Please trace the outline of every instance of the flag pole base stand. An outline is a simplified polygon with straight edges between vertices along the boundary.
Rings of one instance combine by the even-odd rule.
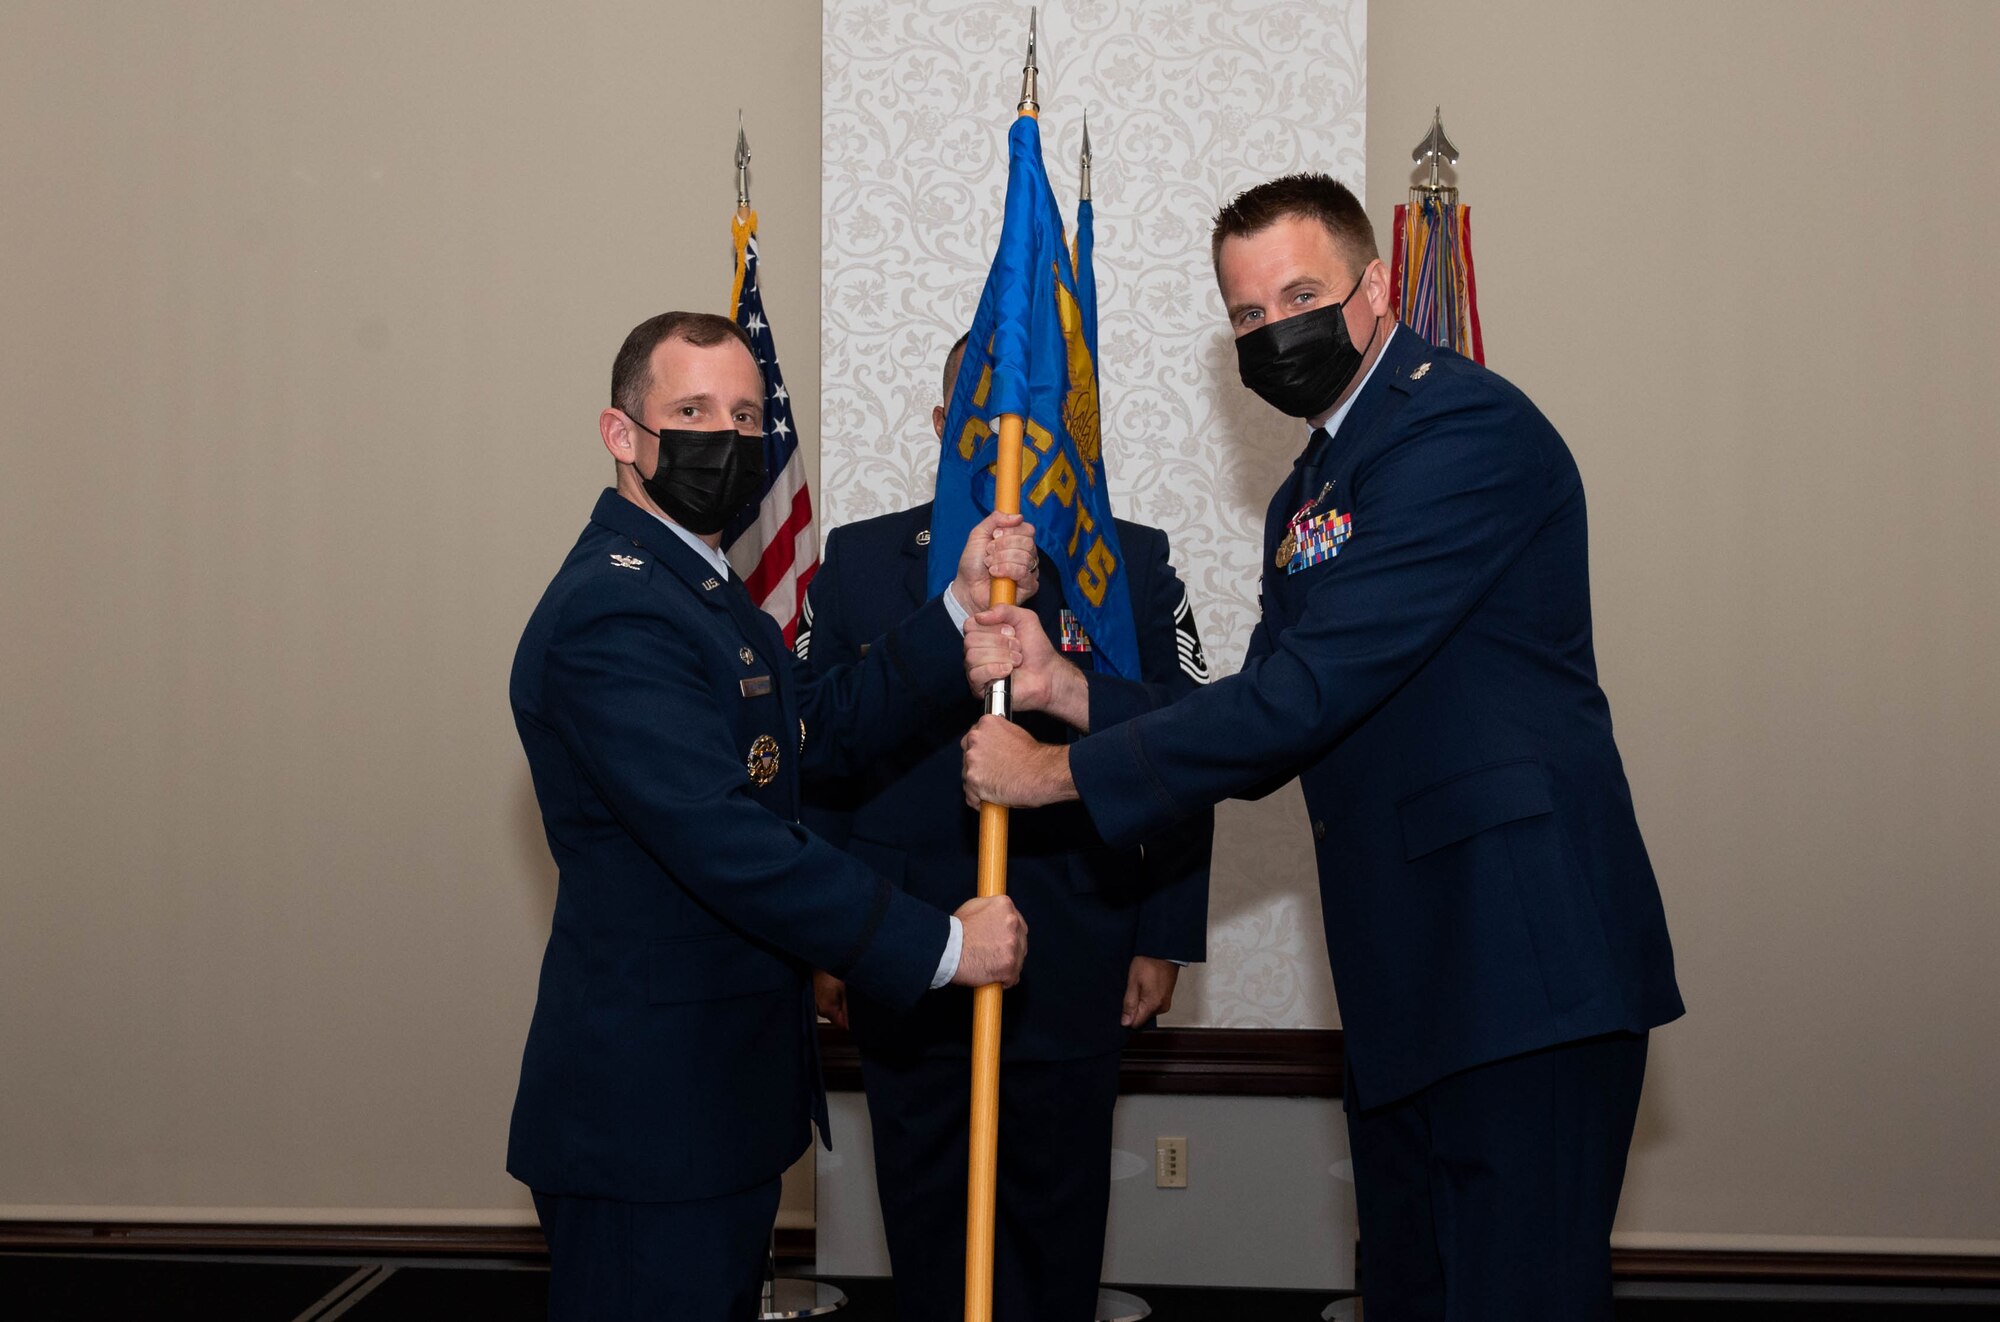
[[[775,1245],[776,1231],[774,1226],[772,1245],[767,1252],[757,1316],[760,1322],[820,1316],[835,1312],[848,1302],[844,1292],[827,1283],[803,1278],[777,1276]]]
[[[833,1313],[848,1303],[844,1292],[828,1283],[800,1278],[776,1277],[766,1281],[760,1299],[760,1322],[821,1316]]]
[[[1094,1317],[1096,1322],[1137,1322],[1150,1316],[1151,1308],[1147,1302],[1138,1296],[1124,1292],[1100,1287]]]

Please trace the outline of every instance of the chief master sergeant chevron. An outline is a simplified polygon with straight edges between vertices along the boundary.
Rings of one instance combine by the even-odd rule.
[[[1489,371],[1397,327],[1369,220],[1352,193],[1322,174],[1272,180],[1239,196],[1217,216],[1212,253],[1245,384],[1282,412],[1310,421],[1309,443],[1266,514],[1261,613],[1242,672],[1069,746],[1037,746],[1018,727],[988,718],[966,738],[967,794],[1021,807],[1078,797],[1107,842],[1129,844],[1206,803],[1264,793],[1298,775],[1311,818],[1328,946],[1346,1036],[1348,1124],[1359,1216],[1361,1282],[1368,1321],[1610,1318],[1609,1239],[1644,1074],[1648,1030],[1682,1014],[1661,901],[1635,819],[1592,649],[1583,486],[1564,441],[1522,393]],[[1064,714],[1079,689],[1023,613],[1003,607],[982,615],[966,640],[973,677],[987,679],[1020,663],[1015,706]]]
[[[866,661],[797,679],[776,623],[754,607],[718,550],[720,531],[761,480],[763,380],[745,335],[729,318],[669,312],[635,327],[618,354],[600,432],[618,473],[530,620],[515,659],[509,692],[560,881],[512,1123],[507,1169],[531,1188],[551,1252],[550,1317],[738,1322],[752,1317],[782,1172],[807,1148],[812,1118],[826,1126],[808,969],[827,968],[888,1003],[905,1006],[944,982],[1012,984],[1026,955],[1026,925],[1005,899],[973,900],[950,916],[900,891],[797,825],[801,774],[853,775],[963,694],[961,620],[986,602],[990,575],[1034,579],[1035,544],[1017,518],[993,517],[975,529],[950,588],[877,639]]]

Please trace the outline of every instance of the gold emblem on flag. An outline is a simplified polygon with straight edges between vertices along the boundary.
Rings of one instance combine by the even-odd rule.
[[[746,769],[754,784],[760,788],[767,786],[773,781],[778,773],[780,762],[780,749],[775,739],[768,735],[759,735],[752,743],[746,761]]]
[[[1058,279],[1056,285],[1058,317],[1065,340],[1065,350],[1071,386],[1063,405],[1063,421],[1086,467],[1086,477],[1094,485],[1101,451],[1100,408],[1094,365],[1084,336],[1081,309],[1074,296]]]

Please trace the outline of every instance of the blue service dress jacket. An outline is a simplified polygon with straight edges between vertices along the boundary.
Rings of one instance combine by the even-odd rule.
[[[1082,810],[1073,804],[1011,814],[1008,889],[1032,933],[1021,982],[1007,993],[1002,1021],[1003,1057],[1012,1060],[1072,1059],[1121,1049],[1128,1034],[1119,1022],[1129,963],[1135,954],[1194,963],[1204,958],[1213,810],[1202,804],[1149,832],[1143,842],[1107,846]],[[978,818],[963,802],[959,740],[980,715],[981,705],[963,684],[954,702],[934,715],[920,735],[853,778],[808,785],[806,823],[904,891],[948,910],[976,893]],[[825,674],[860,660],[876,637],[925,599],[931,504],[835,529],[808,594],[808,617],[797,646],[815,673]],[[1119,519],[1116,532],[1130,577],[1144,682],[1127,684],[1096,672],[1091,651],[1066,654],[1088,675],[1093,727],[1106,727],[1194,690],[1207,673],[1185,588],[1169,564],[1167,537],[1157,529]],[[953,987],[909,1007],[890,1006],[864,988],[850,988],[850,1021],[858,1046],[874,1054],[968,1053],[971,993]],[[1044,556],[1038,593],[1028,602],[1052,644],[1061,645],[1064,598],[1060,572]],[[1068,738],[1068,727],[1030,715],[1023,720],[1045,741]]]
[[[924,603],[876,641],[866,661],[801,678],[775,624],[656,517],[608,489],[530,619],[513,663],[510,697],[560,881],[512,1120],[507,1170],[538,1191],[644,1202],[718,1197],[775,1178],[808,1147],[812,1118],[826,1126],[809,971],[827,967],[889,1005],[910,1005],[928,990],[948,938],[948,915],[903,893],[798,824],[801,774],[854,775],[964,692],[962,639],[939,600]]]
[[[1107,841],[1132,842],[1204,803],[1267,792],[1297,774],[1312,824],[1328,947],[1346,1038],[1350,1108],[1393,1101],[1461,1069],[1604,1032],[1646,1030],[1682,1014],[1665,919],[1598,681],[1592,642],[1584,490],[1568,447],[1526,396],[1499,376],[1404,329],[1394,334],[1332,441],[1309,448],[1269,508],[1263,549],[1262,616],[1240,673],[1074,746],[1070,765],[1082,802]]]

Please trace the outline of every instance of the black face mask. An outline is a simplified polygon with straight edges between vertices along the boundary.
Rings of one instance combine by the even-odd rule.
[[[1362,280],[1360,276],[1341,302],[1263,325],[1235,340],[1242,383],[1275,408],[1296,418],[1312,418],[1328,411],[1355,376],[1376,333],[1372,330],[1368,344],[1356,350],[1351,341],[1343,312]]]
[[[646,493],[671,519],[699,535],[719,533],[733,516],[760,492],[765,476],[762,435],[743,435],[735,430],[707,431],[665,429],[655,432],[634,421],[634,425],[661,440],[655,475],[641,479]]]

